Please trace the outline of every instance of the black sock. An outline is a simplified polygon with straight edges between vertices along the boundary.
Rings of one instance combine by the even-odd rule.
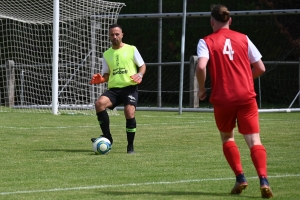
[[[131,118],[133,119],[126,119],[126,132],[127,136],[128,146],[132,146],[134,141],[136,129],[136,122],[135,118]]]
[[[109,129],[110,122],[108,114],[106,110],[99,112],[97,114],[98,121],[104,137],[105,137],[111,141],[111,145],[113,142],[113,141],[110,131],[110,127]]]

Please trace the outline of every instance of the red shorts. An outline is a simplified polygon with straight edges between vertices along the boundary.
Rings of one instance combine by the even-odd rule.
[[[248,134],[259,133],[260,129],[259,128],[259,120],[257,103],[254,101],[255,102],[243,105],[242,105],[226,107],[222,106],[214,105],[214,113],[216,124],[220,132],[231,132],[235,127],[237,123],[238,126],[238,131],[242,134]]]

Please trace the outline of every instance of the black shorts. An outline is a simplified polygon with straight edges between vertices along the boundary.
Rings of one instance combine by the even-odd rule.
[[[101,96],[105,96],[109,98],[113,105],[108,109],[114,109],[114,108],[122,103],[125,105],[123,106],[130,105],[134,105],[136,108],[138,101],[138,86],[136,85],[132,86],[128,86],[123,88],[111,88],[105,91]]]

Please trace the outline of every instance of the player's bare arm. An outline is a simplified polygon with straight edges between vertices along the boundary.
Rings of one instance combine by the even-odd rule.
[[[204,100],[206,97],[205,81],[206,79],[206,67],[208,60],[208,58],[202,57],[201,56],[198,60],[198,62],[196,68],[196,76],[198,83],[199,87],[198,96],[200,100]]]
[[[139,68],[139,72],[138,73],[142,74],[144,77],[144,75],[146,71],[146,65],[144,64]]]
[[[140,68],[139,66],[139,71],[138,73],[131,76],[131,79],[135,82],[139,84],[142,82],[142,79],[146,71],[146,66],[144,63]]]
[[[260,60],[256,62],[251,64],[252,68],[252,74],[254,79],[258,77],[264,73],[265,71],[265,67],[262,61],[263,60]]]
[[[109,74],[108,73],[104,73],[103,76],[103,77],[105,80],[105,82],[108,82],[109,78]]]

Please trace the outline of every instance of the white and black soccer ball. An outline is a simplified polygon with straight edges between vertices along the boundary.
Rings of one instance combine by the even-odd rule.
[[[101,138],[98,138],[93,142],[92,147],[95,154],[108,154],[110,152],[111,148],[111,143],[108,139],[104,137],[99,137]]]

